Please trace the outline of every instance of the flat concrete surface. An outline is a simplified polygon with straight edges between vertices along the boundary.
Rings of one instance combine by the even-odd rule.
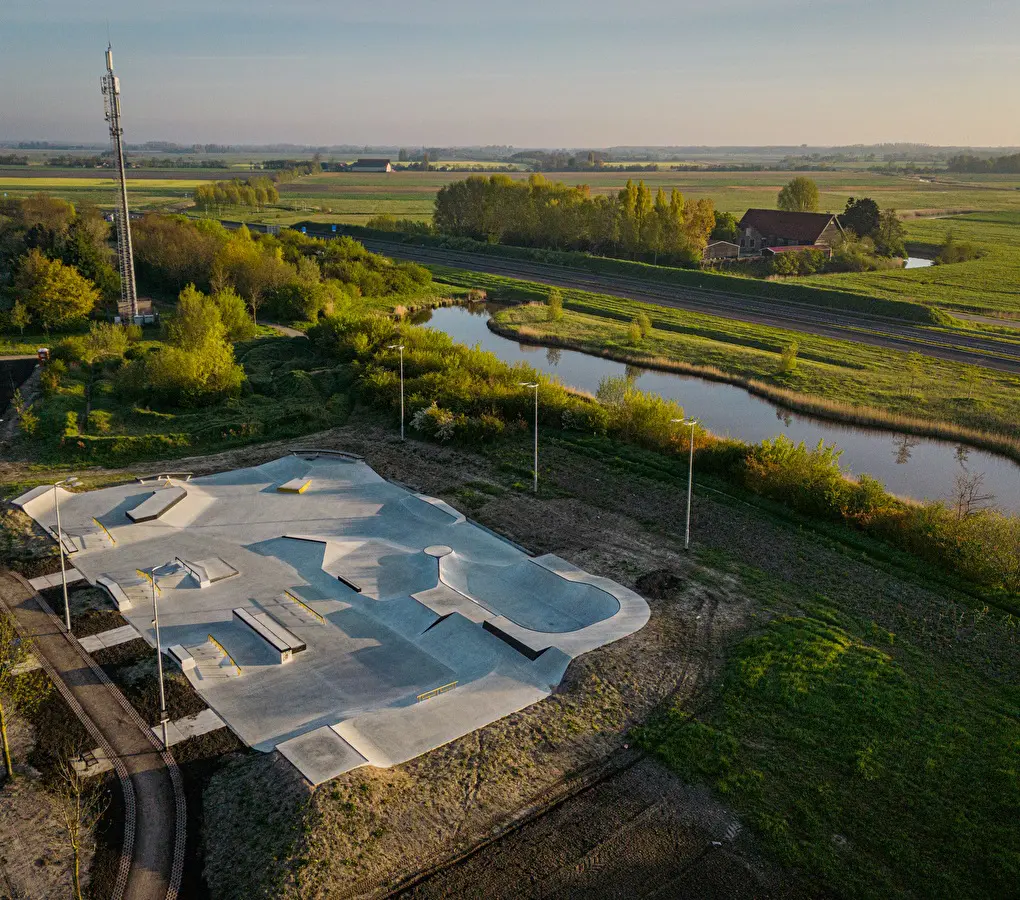
[[[40,576],[28,580],[30,585],[37,590],[41,591],[53,587],[61,586],[62,582],[61,572],[57,572],[53,574]],[[84,576],[72,566],[68,566],[66,572],[66,583],[69,585],[84,580]]]
[[[175,842],[176,812],[175,798],[169,773],[161,755],[147,734],[128,718],[113,686],[98,680],[80,650],[62,630],[58,619],[44,608],[42,600],[13,575],[0,571],[0,596],[12,612],[22,633],[32,640],[35,652],[43,655],[128,770],[137,809],[132,860],[124,896],[128,900],[164,900],[169,888]]]
[[[206,709],[195,715],[187,717],[168,723],[167,734],[169,746],[173,746],[190,738],[202,735],[226,727],[223,721],[212,709]],[[151,730],[162,741],[162,730],[160,725],[156,725]]]
[[[190,480],[185,495],[156,519],[133,523],[128,514],[152,496],[152,489],[132,483],[81,494],[58,492],[62,521],[69,530],[96,517],[115,537],[115,546],[89,545],[75,555],[76,566],[91,582],[103,574],[121,586],[133,604],[121,613],[153,645],[151,603],[134,570],[160,566],[158,603],[163,646],[182,645],[196,660],[187,676],[209,706],[248,744],[264,752],[278,747],[315,784],[323,773],[361,762],[384,766],[402,762],[541,699],[559,683],[571,658],[637,631],[649,618],[645,600],[616,583],[589,574],[554,556],[534,558],[472,522],[448,504],[387,482],[362,461],[323,456],[312,460],[292,455],[255,467]],[[231,613],[238,607],[257,617],[267,613],[306,647],[283,666],[270,646]],[[52,491],[42,490],[16,500],[44,526],[53,518]],[[357,760],[321,730],[332,726],[357,755]],[[288,483],[311,483],[299,497],[276,490]],[[417,698],[454,681],[456,688],[421,702]],[[202,587],[178,559],[207,575]],[[336,764],[320,761],[332,745]],[[313,732],[320,736],[306,745],[296,739]]]
[[[323,726],[313,731],[307,732],[278,745],[277,749],[286,758],[315,786],[366,763],[366,759],[329,726]]]
[[[129,624],[105,632],[81,638],[79,642],[88,653],[93,653],[99,650],[119,645],[141,637],[134,627]]]

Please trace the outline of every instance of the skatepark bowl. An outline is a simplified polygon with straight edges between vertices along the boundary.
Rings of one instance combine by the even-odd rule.
[[[72,564],[92,583],[103,587],[129,623],[154,647],[151,573],[154,567],[162,647],[176,661],[202,698],[245,743],[261,751],[279,750],[314,785],[362,764],[391,767],[543,699],[559,684],[572,658],[638,631],[648,621],[649,609],[642,597],[611,580],[592,575],[553,555],[535,557],[471,522],[446,503],[387,482],[358,457],[327,451],[298,451],[264,465],[185,480],[172,477],[79,493],[57,489],[64,542]],[[42,485],[14,501],[51,533],[55,533],[53,487]]]

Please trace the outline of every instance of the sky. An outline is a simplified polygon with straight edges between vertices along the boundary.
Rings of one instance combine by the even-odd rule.
[[[906,141],[959,146],[1020,146],[1020,3],[1012,0],[519,0],[497,3],[480,0],[287,0],[0,0],[0,140],[104,141],[107,137],[99,85],[108,33],[113,43],[127,142],[355,144],[430,146],[509,144],[520,147],[604,147],[618,145],[828,145]]]

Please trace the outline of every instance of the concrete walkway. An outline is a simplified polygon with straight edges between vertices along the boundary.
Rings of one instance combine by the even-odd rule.
[[[11,610],[21,633],[32,640],[35,653],[42,658],[49,672],[62,683],[87,728],[97,730],[96,739],[104,741],[118,761],[118,773],[126,772],[125,801],[125,849],[130,848],[131,858],[121,896],[128,900],[159,900],[176,897],[183,862],[185,818],[180,776],[171,757],[159,750],[158,742],[127,702],[72,638],[63,633],[59,620],[25,580],[12,573],[0,571],[0,603]]]

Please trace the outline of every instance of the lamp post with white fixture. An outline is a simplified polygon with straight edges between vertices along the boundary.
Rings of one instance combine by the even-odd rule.
[[[158,589],[156,584],[157,570],[163,566],[154,566],[149,571],[139,570],[137,571],[150,580],[152,592],[153,617],[152,622],[154,626],[156,647],[160,705],[160,721],[162,736],[163,749],[168,751],[168,717],[166,705],[161,646],[158,616],[157,593]]]
[[[530,383],[522,382],[518,385],[534,390],[534,446],[533,463],[534,467],[533,474],[533,492],[537,495],[538,489],[538,395],[539,383]]]
[[[395,349],[399,350],[400,356],[400,419],[401,441],[405,439],[404,390],[404,345],[389,345],[387,349]]]
[[[66,485],[70,487],[77,487],[81,483],[75,475],[71,477],[54,483],[53,488],[54,507],[56,519],[58,549],[60,557],[61,571],[61,577],[63,593],[66,632],[71,633],[71,626],[66,576],[64,547],[62,537],[57,489],[59,486]]]
[[[695,427],[700,423],[695,419],[671,419],[671,422],[680,423],[691,428],[690,438],[688,483],[687,492],[686,524],[685,533],[685,550],[689,550],[690,540],[690,531],[693,473],[693,460]]]

